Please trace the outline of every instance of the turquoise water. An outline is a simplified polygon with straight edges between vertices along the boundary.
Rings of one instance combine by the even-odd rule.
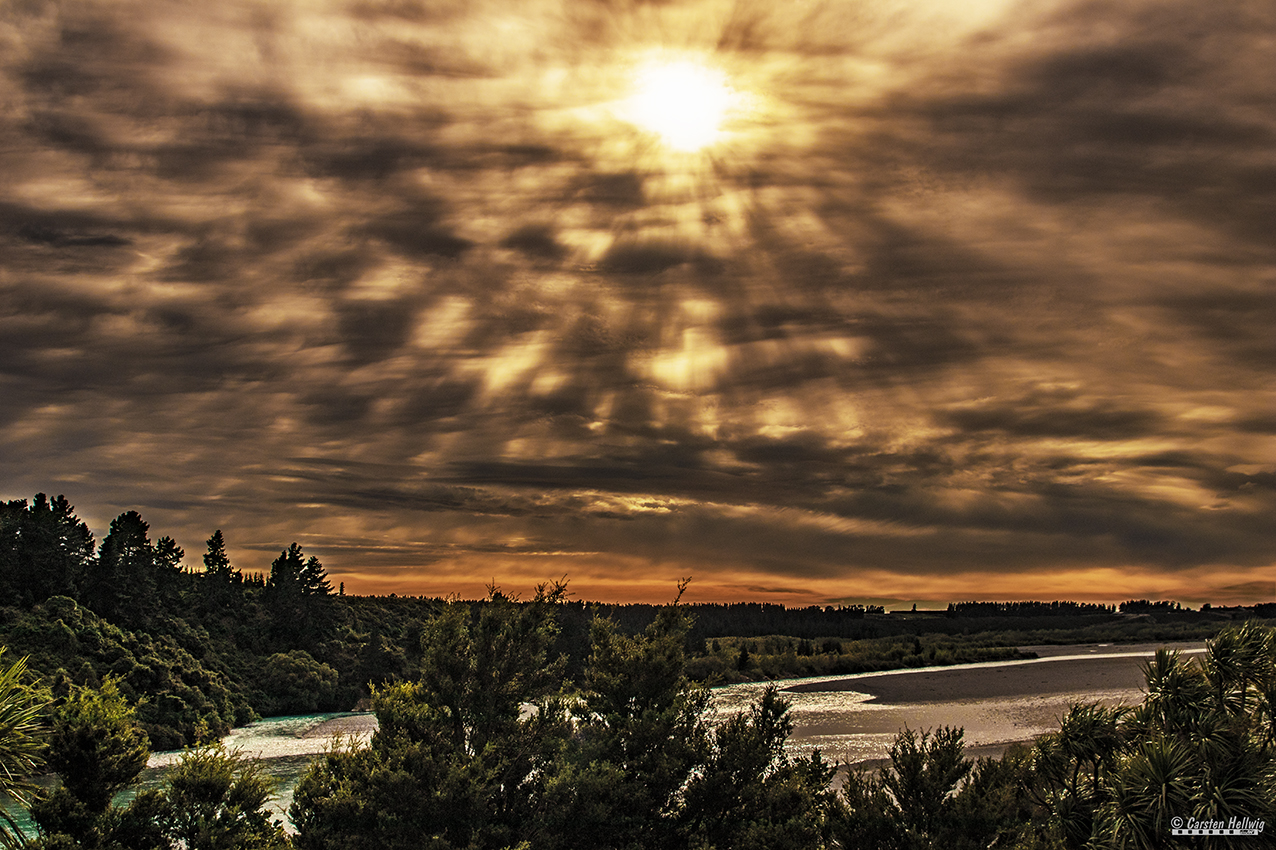
[[[292,827],[287,815],[297,783],[316,756],[330,746],[336,735],[341,739],[365,743],[375,730],[376,720],[370,713],[330,713],[322,714],[268,718],[232,731],[223,741],[227,747],[261,763],[265,773],[276,782],[275,791],[267,806],[288,829]],[[135,785],[116,796],[115,805],[125,805],[141,791],[163,787],[165,774],[181,759],[182,751],[153,753]],[[28,834],[33,834],[33,827],[25,811],[5,800],[4,807]]]

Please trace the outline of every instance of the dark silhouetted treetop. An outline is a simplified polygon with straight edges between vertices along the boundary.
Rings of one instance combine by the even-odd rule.
[[[113,621],[140,624],[147,622],[154,612],[157,600],[159,561],[156,550],[148,536],[149,526],[136,511],[128,511],[112,521],[109,532],[102,542],[98,557],[88,570],[83,588],[83,601],[95,612]],[[171,561],[164,566],[170,567],[174,547],[168,546],[163,556]]]
[[[272,563],[267,588],[272,594],[282,597],[326,597],[332,595],[332,588],[327,578],[326,571],[317,557],[306,558],[300,546],[294,542]]]
[[[226,551],[224,538],[221,530],[217,529],[207,541],[207,550],[203,557],[205,568],[204,575],[210,579],[225,583],[229,583],[231,579],[232,568],[231,563]]]
[[[50,500],[39,492],[28,506],[27,500],[13,500],[0,504],[0,597],[28,606],[39,603],[51,596],[59,595],[74,596],[81,579],[93,560],[94,539],[86,524],[77,517],[68,501],[60,495]]]
[[[299,578],[299,583],[302,595],[327,597],[332,595],[332,588],[327,576],[326,571],[317,557],[311,555],[302,567]]]

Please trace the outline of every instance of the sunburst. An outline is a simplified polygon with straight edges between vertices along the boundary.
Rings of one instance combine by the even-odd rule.
[[[672,61],[653,60],[639,67],[634,74],[633,93],[621,106],[619,116],[641,129],[657,135],[666,146],[677,151],[692,152],[704,149],[720,141],[723,135],[722,125],[729,115],[741,102],[743,97],[730,86],[726,75],[721,70],[691,60],[681,59]]]

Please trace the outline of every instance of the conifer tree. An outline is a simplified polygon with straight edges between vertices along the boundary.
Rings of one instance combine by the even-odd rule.
[[[54,595],[76,597],[81,579],[93,560],[94,544],[93,536],[87,527],[74,513],[74,509],[62,495],[51,499],[39,492],[29,504],[24,500],[13,500],[0,504],[0,598],[28,605],[37,604]]]
[[[298,584],[300,592],[303,596],[314,597],[327,597],[332,595],[332,588],[327,576],[326,571],[317,557],[311,555],[305,562],[298,574]]]
[[[146,623],[155,610],[158,570],[157,553],[148,536],[149,526],[136,511],[128,511],[112,521],[109,532],[103,541],[96,561],[91,564],[86,576],[83,595],[85,604],[101,616],[114,621],[137,625]],[[170,549],[164,553],[170,560],[173,553]]]
[[[277,640],[285,646],[300,646],[307,645],[318,639],[328,625],[329,612],[327,603],[333,592],[325,571],[317,557],[306,558],[300,546],[294,542],[276,558],[272,565],[266,588],[274,623],[273,629]]]
[[[203,557],[203,562],[205,566],[205,576],[220,583],[229,583],[232,570],[231,563],[226,551],[224,538],[221,529],[217,529],[207,541],[207,550]]]

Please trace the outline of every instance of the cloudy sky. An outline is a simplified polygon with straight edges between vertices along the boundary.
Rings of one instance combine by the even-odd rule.
[[[236,567],[255,572],[295,539],[351,591],[478,595],[491,580],[517,593],[562,575],[583,599],[664,600],[690,575],[689,599],[908,604],[975,598],[1272,602],[1276,588],[1276,7],[1268,0],[829,0],[223,0],[7,0],[0,16],[0,497],[64,493],[100,536],[116,513],[135,508],[198,563],[209,533],[223,528]],[[673,93],[643,87],[673,68]],[[718,99],[681,101],[707,85]]]

